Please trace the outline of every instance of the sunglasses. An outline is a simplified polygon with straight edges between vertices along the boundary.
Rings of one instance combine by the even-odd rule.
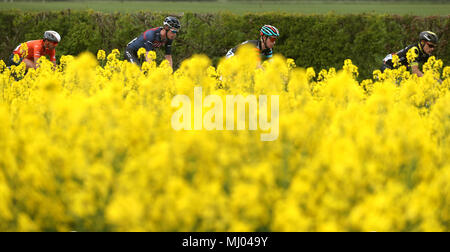
[[[177,34],[178,30],[179,29],[170,29],[171,32]]]
[[[274,42],[278,39],[275,37],[269,37],[269,40],[272,42]]]
[[[436,46],[436,45],[428,43],[427,44],[429,48],[435,48]]]

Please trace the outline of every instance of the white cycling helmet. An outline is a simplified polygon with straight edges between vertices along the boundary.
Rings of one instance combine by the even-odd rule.
[[[61,36],[55,31],[45,31],[44,36],[43,38],[49,41],[55,42],[59,43],[61,39]]]
[[[168,26],[169,28],[179,30],[181,28],[180,21],[175,17],[169,16],[167,17],[166,17],[163,24]]]

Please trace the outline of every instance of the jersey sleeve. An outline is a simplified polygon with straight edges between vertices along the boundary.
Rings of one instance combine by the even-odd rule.
[[[171,55],[172,45],[173,40],[168,40],[167,44],[165,46],[165,54],[167,55]]]
[[[53,50],[51,50],[49,55],[50,59],[50,61],[54,62],[55,63],[56,61],[56,57],[55,56],[56,52],[54,48]]]

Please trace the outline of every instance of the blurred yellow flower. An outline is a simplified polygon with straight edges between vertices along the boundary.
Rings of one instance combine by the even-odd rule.
[[[0,72],[3,72],[7,67],[3,60],[0,60]]]
[[[443,74],[442,75],[444,79],[446,79],[450,77],[450,66],[446,66],[443,71]]]
[[[392,57],[392,61],[393,65],[395,68],[399,66],[400,66],[400,60],[397,54],[393,54]]]
[[[308,80],[312,81],[311,80],[316,77],[316,74],[313,68],[312,67],[308,67],[306,73]]]
[[[144,57],[145,60],[145,55],[147,54],[147,50],[146,52],[145,48],[140,48],[137,53],[138,57],[139,58]]]
[[[103,50],[99,50],[97,54],[97,59],[100,60],[105,60],[106,58],[106,52]]]
[[[184,61],[174,74],[166,60],[157,66],[155,51],[149,52],[150,62],[144,62],[141,69],[135,65],[119,59],[120,51],[114,50],[108,56],[100,49],[96,56],[86,52],[76,57],[68,55],[62,57],[57,68],[43,56],[39,61],[40,67],[25,74],[25,63],[7,70],[0,60],[0,199],[0,231],[325,231],[450,231],[450,206],[449,202],[450,156],[450,67],[431,57],[424,68],[424,78],[410,74],[404,66],[391,70],[373,72],[373,79],[358,81],[358,67],[346,59],[342,68],[316,71],[296,67],[294,61],[278,55],[258,69],[259,58],[251,48],[243,48],[234,58],[222,59],[215,68],[207,56],[196,55]],[[226,104],[226,96],[275,95],[279,97],[279,139],[272,142],[261,142],[260,137],[265,129],[250,130],[247,122],[243,131],[195,130],[175,131],[171,125],[172,114],[181,108],[171,106],[176,95],[202,104],[201,108],[186,116],[204,115],[216,110],[227,110],[213,103]],[[201,87],[202,97],[194,99],[196,87]],[[435,80],[441,72],[444,80],[441,84]],[[240,114],[234,113],[235,123]],[[260,119],[265,114],[255,114]]]

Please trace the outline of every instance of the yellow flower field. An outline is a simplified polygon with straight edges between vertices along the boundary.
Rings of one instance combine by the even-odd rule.
[[[358,70],[348,59],[341,69],[315,70],[297,68],[291,60],[278,55],[258,69],[256,56],[244,49],[236,57],[222,61],[215,69],[207,57],[198,55],[183,62],[174,74],[166,61],[159,65],[143,63],[142,71],[135,65],[117,60],[119,52],[115,50],[108,55],[100,51],[97,58],[87,53],[77,57],[63,56],[56,70],[51,62],[42,59],[39,68],[24,75],[24,65],[10,70],[0,60],[0,231],[370,231],[450,231],[450,67],[433,58],[424,66],[425,76],[420,78],[401,69],[382,73],[375,70],[373,79],[357,82]],[[178,108],[170,105],[173,97],[180,94],[193,98],[195,87],[202,87],[204,95],[217,95],[225,99],[225,95],[279,95],[279,135],[276,141],[260,141],[262,130],[207,130],[177,131],[172,128],[171,117]]]

